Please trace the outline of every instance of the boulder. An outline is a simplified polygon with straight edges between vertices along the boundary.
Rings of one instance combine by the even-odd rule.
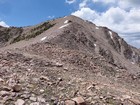
[[[19,84],[15,84],[17,85],[14,85],[12,89],[13,89],[14,92],[20,92],[22,90],[22,86]]]
[[[82,98],[84,97],[78,97],[71,99],[76,102],[77,105],[86,105],[86,103],[84,99]]]
[[[66,100],[65,103],[65,105],[76,105],[76,102],[72,100]]]
[[[21,99],[18,99],[15,103],[15,105],[24,105],[25,101]]]

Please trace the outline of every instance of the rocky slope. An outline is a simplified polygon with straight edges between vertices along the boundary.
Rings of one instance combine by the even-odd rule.
[[[105,27],[99,27],[89,21],[85,21],[81,19],[74,16],[68,16],[66,17],[57,19],[42,23],[38,25],[34,26],[18,28],[14,27],[8,28],[0,27],[0,69],[0,104],[5,105],[46,105],[57,104],[75,105],[76,103],[80,105],[84,104],[101,105],[140,105],[140,75],[140,50],[137,49],[129,45],[120,37],[116,33]]]

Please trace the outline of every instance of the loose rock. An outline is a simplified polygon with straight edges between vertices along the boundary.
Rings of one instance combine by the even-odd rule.
[[[0,82],[4,82],[5,81],[1,78],[0,77]]]
[[[20,92],[22,90],[22,86],[19,84],[17,84],[13,86],[13,91],[16,92]]]
[[[21,99],[18,99],[15,103],[15,105],[24,105],[25,101]]]
[[[35,102],[37,100],[36,97],[30,97],[30,100]]]
[[[71,100],[66,100],[65,103],[65,105],[76,105],[75,101]]]
[[[71,100],[75,101],[77,105],[86,105],[85,100],[81,97],[78,97],[74,98]]]
[[[39,102],[33,102],[35,103],[31,103],[30,105],[39,105]]]
[[[10,94],[10,93],[6,91],[0,91],[0,95],[3,97],[11,95]]]

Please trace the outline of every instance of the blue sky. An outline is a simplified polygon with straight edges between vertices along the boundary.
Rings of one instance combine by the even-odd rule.
[[[94,23],[99,26],[105,26],[111,29],[116,32],[122,37],[130,44],[136,47],[140,48],[140,0],[0,0],[0,25],[5,26],[16,26],[20,27],[21,26],[25,26],[34,25],[39,23],[53,18],[62,17],[66,15],[74,15],[86,20],[88,20]]]
[[[56,0],[0,0],[0,20],[5,22],[7,24],[11,26],[22,26],[33,25],[39,23],[48,19],[54,18],[57,17],[61,17],[65,15],[69,15],[74,11],[74,7],[72,8],[73,5],[69,5],[69,4],[64,1],[66,0],[59,0],[59,2],[56,2]]]

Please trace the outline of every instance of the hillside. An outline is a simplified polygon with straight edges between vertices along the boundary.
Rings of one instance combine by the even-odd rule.
[[[80,96],[85,102],[80,103],[79,105],[85,104],[100,105],[139,105],[140,103],[140,50],[127,44],[119,35],[106,27],[100,27],[88,21],[86,21],[74,16],[67,16],[65,17],[56,19],[33,26],[17,28],[13,27],[8,28],[0,27],[0,85],[0,104],[5,105],[59,105],[63,104],[70,105],[75,105],[71,99],[75,98]]]

